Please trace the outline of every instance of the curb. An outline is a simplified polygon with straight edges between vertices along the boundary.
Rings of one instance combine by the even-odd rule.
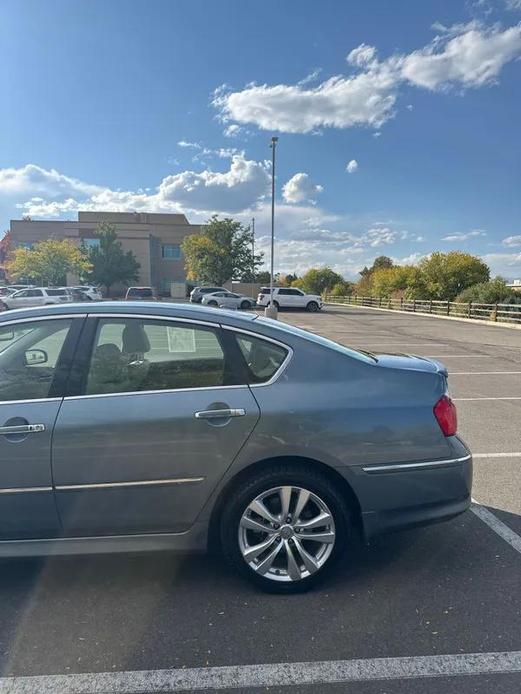
[[[325,306],[339,306],[351,308],[360,308],[391,313],[409,315],[414,315],[424,317],[463,322],[484,326],[499,328],[505,328],[521,330],[521,324],[518,325],[505,322],[498,322],[461,317],[451,316],[445,316],[437,314],[418,311],[414,312],[397,309],[389,309],[364,305],[332,302],[325,302]]]

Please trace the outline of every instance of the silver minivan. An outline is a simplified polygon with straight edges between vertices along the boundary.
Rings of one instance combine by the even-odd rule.
[[[106,302],[30,309],[0,315],[0,556],[151,550],[211,550],[223,554],[233,567],[265,589],[288,592],[305,589],[326,574],[356,535],[366,540],[384,532],[448,519],[464,511],[471,503],[472,455],[456,433],[456,411],[447,391],[447,371],[438,361],[406,355],[362,353],[300,329],[251,314],[155,302]]]

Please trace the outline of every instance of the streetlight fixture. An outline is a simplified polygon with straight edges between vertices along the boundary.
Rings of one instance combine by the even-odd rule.
[[[275,209],[275,173],[276,151],[276,146],[278,141],[278,137],[272,136],[270,146],[272,150],[272,185],[271,216],[271,242],[270,277],[270,300],[268,305],[265,309],[265,316],[270,318],[277,319],[277,309],[273,301],[274,268],[274,231]]]

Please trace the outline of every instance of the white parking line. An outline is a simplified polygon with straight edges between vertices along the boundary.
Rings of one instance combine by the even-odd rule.
[[[470,510],[497,534],[519,553],[521,553],[521,537],[486,508],[474,500],[473,501]]]
[[[521,452],[501,452],[499,453],[481,453],[473,454],[473,458],[510,458],[521,457]]]
[[[262,688],[267,687],[314,685],[382,680],[397,680],[414,678],[504,674],[521,672],[521,651],[496,652],[328,661],[242,665],[200,668],[151,670],[4,678],[0,680],[0,694],[117,694],[128,694],[206,690]]]
[[[456,375],[491,375],[508,374],[512,375],[513,374],[521,374],[521,371],[489,371],[487,372],[449,372],[449,375],[453,376]]]
[[[504,400],[508,401],[515,400],[521,400],[521,396],[504,396],[502,397],[479,397],[457,398],[452,398],[453,401],[489,401]]]
[[[407,347],[446,347],[447,345],[443,342],[360,342],[356,343],[350,343],[354,346],[362,347],[364,345],[395,345],[397,346],[404,345]]]

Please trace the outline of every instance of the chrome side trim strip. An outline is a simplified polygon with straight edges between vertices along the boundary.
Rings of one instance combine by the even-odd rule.
[[[365,466],[362,469],[363,471],[370,474],[381,473],[427,469],[447,466],[460,463],[465,462],[471,459],[471,454],[460,458],[448,459],[435,461],[414,463],[407,463]]]
[[[110,312],[88,312],[88,318],[117,318],[123,320],[127,318],[136,318],[140,319],[186,323],[197,324],[214,328],[219,328],[219,324],[218,319],[214,322],[202,320],[194,318],[183,318],[179,317],[153,313],[148,314],[132,313],[120,312],[122,313]]]
[[[65,314],[39,315],[27,317],[15,317],[4,321],[0,321],[0,327],[6,326],[15,323],[37,322],[51,320],[81,318],[87,317],[87,313],[63,313]],[[36,308],[44,308],[42,307],[30,307],[26,309],[14,309],[17,311],[30,311]]]
[[[205,477],[198,477],[194,478],[179,478],[155,480],[148,480],[121,482],[101,483],[74,484],[72,485],[56,485],[54,490],[59,491],[89,490],[92,489],[103,489],[150,486],[162,486],[184,484],[196,484],[204,481]]]
[[[61,397],[54,397],[50,398],[37,398],[33,399],[13,400],[0,400],[0,405],[12,405],[34,403],[39,403],[60,402],[63,398]]]
[[[52,492],[53,488],[50,486],[42,486],[42,487],[8,488],[0,488],[0,494],[17,494],[22,493],[45,492]]]
[[[63,400],[69,401],[99,398],[103,398],[127,396],[140,396],[164,394],[183,393],[187,392],[202,391],[228,390],[233,389],[247,389],[248,385],[245,384],[241,385],[213,386],[174,389],[154,390],[133,391],[82,395],[72,396],[66,396]]]

